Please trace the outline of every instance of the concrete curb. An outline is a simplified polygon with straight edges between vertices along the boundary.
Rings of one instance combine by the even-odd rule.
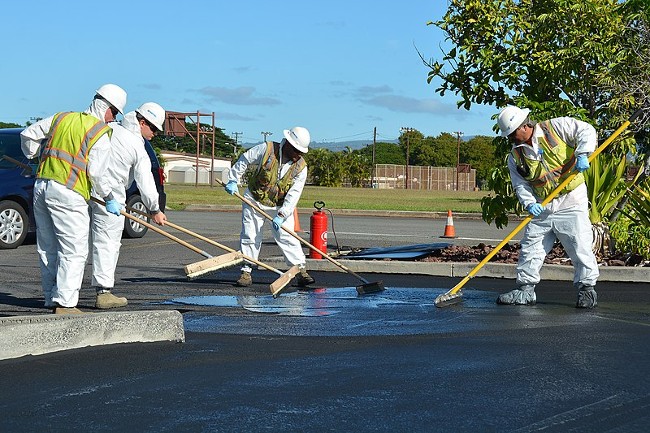
[[[355,273],[380,273],[413,274],[463,278],[469,274],[478,263],[448,262],[420,262],[389,260],[362,260],[340,259],[332,257]],[[650,267],[618,267],[612,266],[610,267],[601,267],[599,281],[650,283]],[[487,263],[477,272],[476,277],[502,278],[515,279],[515,265],[500,263]],[[563,281],[573,281],[573,266],[545,264],[540,272],[542,280]],[[326,259],[307,259],[307,269],[317,271],[333,271],[346,272]],[[265,259],[265,263],[280,269],[286,268],[284,261],[280,256],[275,258]]]
[[[156,311],[109,312],[75,315],[53,315],[0,317],[0,360],[32,355],[36,355],[90,346],[124,343],[165,341],[185,342],[184,325],[181,313],[175,310]]]

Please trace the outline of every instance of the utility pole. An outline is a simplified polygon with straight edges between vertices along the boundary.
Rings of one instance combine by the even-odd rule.
[[[377,129],[378,128],[374,127],[373,138],[372,159],[371,180],[371,188],[375,188],[375,168],[376,146],[376,139]]]
[[[273,135],[272,132],[266,132],[262,131],[261,133],[263,136],[263,141],[266,142],[267,136]]]
[[[401,132],[406,134],[406,156],[405,185],[405,189],[409,189],[409,169],[410,149],[410,134],[408,134],[414,130],[415,129],[407,127],[403,127],[399,129]]]
[[[243,134],[243,132],[233,132],[232,135],[234,135],[235,141],[235,145],[237,148],[238,144],[238,136]]]
[[[463,134],[464,133],[460,131],[456,131],[458,132],[455,132],[457,136],[457,155],[456,176],[456,189],[458,192],[459,188],[459,178],[460,158],[460,143],[461,139],[460,138]]]

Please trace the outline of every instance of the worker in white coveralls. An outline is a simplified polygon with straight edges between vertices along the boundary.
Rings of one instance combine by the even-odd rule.
[[[512,149],[507,162],[513,187],[520,203],[533,217],[525,229],[518,264],[516,268],[516,289],[498,296],[498,304],[533,305],[536,301],[535,286],[540,280],[540,270],[546,256],[552,248],[556,239],[561,242],[574,267],[573,285],[577,291],[576,308],[593,308],[598,304],[595,287],[599,274],[596,258],[592,250],[593,236],[588,209],[588,197],[583,172],[589,168],[588,156],[593,153],[597,145],[597,134],[595,128],[588,123],[569,117],[561,117],[536,123],[529,118],[530,109],[521,109],[515,106],[506,106],[499,114],[497,122],[502,135],[512,141]],[[575,171],[579,172],[568,185],[545,207],[540,204],[561,183]]]
[[[306,286],[315,282],[305,269],[306,259],[299,241],[281,228],[284,223],[290,228],[294,228],[294,211],[302,193],[307,177],[307,165],[303,157],[308,151],[310,135],[307,129],[302,127],[295,127],[284,131],[284,138],[280,143],[269,141],[253,147],[244,153],[231,168],[225,188],[228,193],[233,194],[238,191],[238,184],[245,172],[249,173],[247,180],[248,187],[243,196],[268,213],[275,213],[272,223],[274,240],[281,250],[288,266],[298,265],[300,272],[296,277],[296,285]],[[241,253],[252,258],[258,259],[263,238],[264,217],[244,202],[242,208],[242,228],[240,236]],[[252,285],[251,264],[245,261],[237,285],[244,287]]]
[[[156,103],[148,101],[135,110],[127,113],[121,123],[110,123],[113,130],[111,139],[112,155],[111,161],[107,169],[110,177],[113,197],[119,202],[121,210],[125,207],[126,191],[135,180],[144,203],[156,224],[164,225],[167,219],[165,215],[159,207],[159,195],[152,174],[151,162],[146,150],[144,139],[151,140],[157,131],[162,131],[165,118],[165,110]],[[127,306],[127,298],[114,296],[110,291],[114,286],[114,278],[121,245],[121,238],[124,226],[124,216],[120,214],[117,218],[108,212],[105,206],[91,201],[92,286],[96,289],[96,309],[106,309]]]
[[[92,187],[105,202],[107,211],[119,215],[119,202],[112,196],[108,168],[111,145],[110,139],[111,129],[106,123],[114,120],[118,113],[122,113],[127,99],[126,92],[115,84],[105,84],[98,89],[89,108],[83,112],[61,112],[41,120],[26,128],[21,134],[21,148],[27,158],[40,157],[34,188],[34,214],[37,227],[37,243],[45,305],[56,314],[81,313],[77,306],[88,250],[89,224],[90,220],[88,202]]]

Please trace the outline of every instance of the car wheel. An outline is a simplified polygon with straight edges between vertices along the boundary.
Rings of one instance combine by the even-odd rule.
[[[130,218],[126,218],[124,227],[123,236],[127,238],[140,238],[144,236],[148,230],[147,227]],[[126,203],[127,207],[132,208],[141,212],[148,213],[148,210],[142,201],[139,195],[135,194],[128,198]],[[131,215],[147,222],[151,220],[135,212],[126,211]]]
[[[21,245],[24,241],[27,235],[30,223],[26,210],[16,202],[8,200],[0,201],[0,249],[14,249]]]

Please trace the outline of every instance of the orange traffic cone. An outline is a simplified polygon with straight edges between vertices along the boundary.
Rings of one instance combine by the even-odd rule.
[[[294,232],[297,233],[302,232],[302,230],[300,226],[299,218],[297,208],[295,208],[294,211]]]
[[[452,211],[448,210],[447,222],[445,227],[444,234],[440,237],[445,238],[454,238],[456,237],[454,225],[453,220]]]

